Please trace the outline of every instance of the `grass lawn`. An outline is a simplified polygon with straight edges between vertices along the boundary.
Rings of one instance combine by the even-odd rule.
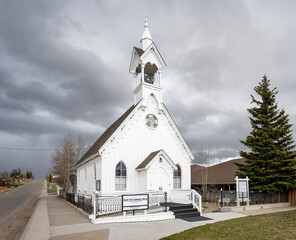
[[[172,235],[162,239],[167,240],[203,239],[201,240],[216,239],[243,240],[247,239],[252,240],[256,239],[260,240],[265,239],[275,239],[279,240],[296,239],[296,210],[291,211],[283,212],[262,215],[252,216],[220,222],[209,224],[202,226],[190,229],[180,233]]]
[[[56,184],[50,183],[48,183],[47,186],[47,193],[51,195],[56,195],[57,193],[57,189]]]

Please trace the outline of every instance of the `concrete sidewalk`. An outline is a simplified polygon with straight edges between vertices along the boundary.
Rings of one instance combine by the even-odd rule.
[[[68,203],[64,200],[55,196],[48,196],[47,201],[49,222],[50,224],[50,232],[52,237],[49,239],[88,239],[96,239],[105,240],[109,240],[109,229],[104,229],[98,225],[92,224],[89,219],[87,214],[83,213],[79,210]]]
[[[78,211],[73,207],[62,199],[54,195],[47,195],[47,184],[45,180],[43,188],[39,197],[39,200],[33,213],[20,239],[21,240],[55,240],[62,239],[66,240],[71,239],[71,240],[92,239],[109,240],[109,231],[91,223],[87,215]]]
[[[140,239],[155,240],[164,237],[195,227],[216,222],[243,217],[250,215],[256,215],[274,212],[294,210],[296,207],[291,207],[267,209],[261,209],[254,211],[215,213],[205,213],[202,218],[193,218],[185,220],[179,219],[150,222],[124,223],[101,224],[95,225],[91,223],[86,214],[79,211],[73,206],[56,196],[48,196],[45,182],[39,201],[29,222],[22,236],[21,240],[41,240],[45,239],[56,240],[60,239],[83,240],[93,239],[108,240],[136,240]]]

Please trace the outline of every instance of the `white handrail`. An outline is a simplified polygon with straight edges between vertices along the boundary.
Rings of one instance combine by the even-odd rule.
[[[195,208],[199,210],[201,217],[202,215],[202,196],[197,192],[193,189],[172,189],[170,195],[170,200],[173,202],[181,203],[186,204],[192,204]]]

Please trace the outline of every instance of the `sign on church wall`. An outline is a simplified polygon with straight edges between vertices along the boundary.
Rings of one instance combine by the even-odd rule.
[[[96,190],[99,191],[101,190],[101,180],[96,180]]]
[[[145,210],[149,208],[149,195],[147,194],[135,194],[131,195],[122,195],[122,211],[139,210]]]

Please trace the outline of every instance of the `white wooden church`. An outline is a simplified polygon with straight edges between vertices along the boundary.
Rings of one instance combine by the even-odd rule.
[[[194,157],[172,117],[164,104],[162,94],[163,90],[162,85],[162,70],[167,66],[159,51],[152,39],[148,26],[147,17],[145,20],[144,32],[141,39],[141,48],[134,47],[133,50],[129,70],[133,77],[135,84],[133,105],[106,130],[90,148],[82,158],[76,163],[77,171],[77,193],[82,194],[92,194],[96,189],[96,180],[100,180],[97,189],[97,194],[103,196],[108,196],[143,193],[151,191],[158,191],[167,192],[169,197],[172,190],[176,189],[183,190],[190,190],[191,186],[191,162]]]

